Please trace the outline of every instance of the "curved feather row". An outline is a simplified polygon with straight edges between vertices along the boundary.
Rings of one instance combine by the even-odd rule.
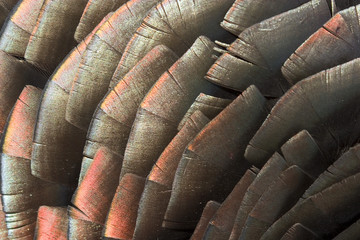
[[[360,231],[359,148],[360,133],[359,116],[359,40],[360,32],[357,1],[323,0],[251,0],[206,1],[202,0],[80,0],[0,0],[0,23],[7,16],[0,35],[0,130],[2,134],[0,158],[1,184],[0,239],[162,239],[166,240],[197,239],[219,240],[258,239],[357,239]]]

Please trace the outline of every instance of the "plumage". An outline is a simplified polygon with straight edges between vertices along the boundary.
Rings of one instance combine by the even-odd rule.
[[[162,74],[177,60],[177,56],[173,52],[163,45],[159,45],[153,49],[142,59],[137,63],[134,67],[112,90],[107,93],[99,104],[95,112],[87,134],[87,140],[84,149],[84,154],[81,172],[80,173],[80,181],[85,173],[88,165],[90,164],[95,153],[100,146],[105,146],[118,154],[123,156],[133,122],[139,105],[149,90]]]
[[[70,92],[69,99],[66,110],[66,120],[78,127],[86,131],[89,126],[93,112],[95,111],[96,107],[108,89],[112,76],[128,42],[135,31],[140,25],[142,20],[150,9],[159,1],[157,0],[132,0],[127,4],[123,5],[109,17],[96,32],[88,44],[82,58]]]
[[[351,7],[339,12],[314,33],[302,44],[298,48],[285,62],[281,69],[284,76],[289,82],[290,84],[294,84],[299,81],[309,76],[321,71],[349,61],[360,56],[358,49],[360,42],[360,29],[357,23],[359,21],[357,13],[360,7],[359,5],[355,7]]]
[[[0,104],[0,133],[2,134],[8,116],[12,108],[23,89],[27,84],[38,85],[43,85],[46,80],[44,76],[33,68],[27,63],[12,56],[0,50],[0,89],[1,89],[0,96],[0,100],[2,104]]]
[[[94,0],[89,0],[85,8],[77,27],[75,32],[74,37],[77,42],[81,42],[93,29],[108,13],[116,11],[119,7],[127,2],[127,0],[112,0],[108,1]]]
[[[288,230],[282,237],[281,240],[300,240],[304,239],[313,240],[321,239],[313,232],[308,228],[302,225],[303,224],[296,223],[290,228]]]
[[[67,209],[64,207],[55,207],[41,206],[39,209],[37,219],[35,236],[34,239],[37,240],[45,240],[52,239],[65,240],[67,239],[68,219]]]
[[[331,158],[336,159],[336,156],[332,156],[338,149],[348,145],[352,145],[358,138],[359,127],[357,123],[359,115],[359,105],[354,103],[359,96],[357,76],[359,59],[356,59],[349,62],[321,72],[299,82],[295,85],[279,100],[271,111],[269,116],[251,140],[245,152],[245,156],[253,165],[260,166],[284,143],[293,135],[304,129],[308,131],[312,136],[316,135],[317,142],[320,148],[329,150],[324,152],[326,158]],[[271,141],[267,138],[271,136]],[[349,117],[345,117],[347,113]]]
[[[350,226],[340,233],[335,237],[334,236],[334,240],[353,240],[357,239],[360,234],[360,221],[358,220],[355,222]]]
[[[88,37],[72,50],[49,79],[43,91],[37,119],[35,126],[34,135],[32,159],[32,173],[37,177],[50,181],[64,183],[70,185],[76,185],[76,178],[80,167],[82,154],[86,133],[80,129],[72,125],[65,120],[66,106],[68,100],[73,78],[75,77],[77,68],[81,62],[81,57],[85,50],[88,43],[96,30],[96,28]]]
[[[76,46],[76,43],[73,37],[76,27],[86,4],[86,0],[46,0],[42,6],[35,26],[31,34],[29,42],[24,55],[25,59],[36,66],[45,71],[51,73],[72,48]]]
[[[188,49],[199,36],[204,35],[208,37],[212,40],[225,40],[230,37],[227,32],[220,28],[219,23],[229,7],[230,7],[233,1],[229,0],[218,1],[216,0],[163,0],[154,8],[149,13],[128,44],[117,68],[116,73],[120,77],[125,75],[150,49],[159,44],[164,44],[180,56]]]
[[[209,222],[221,205],[220,203],[213,201],[209,201],[205,206],[200,219],[195,229],[193,234],[190,239],[191,240],[198,240],[203,239],[203,236],[205,233]]]
[[[67,233],[68,239],[79,239],[100,240],[101,238],[103,229],[103,225],[96,223],[92,222],[89,218],[80,211],[73,207],[69,206],[68,209],[69,220]]]
[[[109,211],[113,195],[114,195],[118,184],[122,161],[122,156],[117,155],[106,148],[103,147],[98,149],[94,157],[94,161],[90,164],[89,168],[86,172],[82,181],[79,185],[72,198],[72,204],[79,210],[89,218],[92,222],[100,224],[105,224],[106,216],[107,212]]]
[[[320,237],[332,237],[336,231],[340,230],[342,226],[346,224],[353,219],[359,214],[358,202],[360,197],[358,187],[359,189],[359,182],[358,180],[359,174],[355,174],[339,182],[334,184],[320,192],[297,204],[289,211],[285,214],[270,227],[261,238],[261,240],[272,239],[280,239],[282,235],[286,232],[289,227],[296,223],[300,223],[306,226],[311,226],[312,230]]]
[[[4,215],[10,214],[12,218],[17,217],[11,221],[9,218],[4,219],[7,224],[8,234],[9,238],[14,238],[33,239],[35,228],[36,214],[40,205],[58,205],[65,204],[68,200],[68,189],[64,186],[43,181],[35,177],[31,173],[31,160],[32,146],[33,130],[41,94],[41,90],[32,86],[26,86],[20,95],[18,101],[16,102],[8,119],[1,142],[1,153],[0,157],[1,165],[1,191]]]
[[[228,0],[222,1],[206,0],[0,0],[0,132],[2,136],[0,147],[0,239],[48,239],[150,239],[166,240],[205,239],[209,240],[270,239],[357,239],[359,234],[359,142],[360,138],[359,111],[358,57],[359,33],[358,0]]]
[[[313,195],[338,182],[359,172],[360,170],[360,163],[359,165],[360,157],[360,145],[358,144],[347,151],[330,166],[327,170],[322,173],[306,191],[303,196],[303,200]]]
[[[317,143],[307,130],[302,130],[291,138],[281,146],[281,152],[288,165],[288,166],[295,165],[299,166],[302,170],[308,174],[313,178],[317,178],[319,174],[323,172],[331,163],[330,159],[325,157],[322,149],[320,149]]]
[[[271,225],[274,222],[292,207],[296,203],[298,199],[312,182],[311,178],[298,167],[296,166],[291,166],[282,172],[277,179],[270,184],[268,188],[259,199],[249,214],[243,228],[239,239],[259,239],[262,235]]]
[[[170,201],[165,216],[163,226],[173,229],[190,229],[194,228],[201,215],[202,209],[209,200],[213,200],[222,202],[240,179],[249,166],[243,157],[245,146],[249,140],[266,116],[267,112],[266,105],[266,100],[254,86],[251,86],[230,104],[205,127],[197,135],[189,144],[183,154],[178,166],[173,184]]]
[[[25,52],[32,32],[37,22],[38,16],[40,12],[42,6],[45,0],[21,0],[13,10],[11,15],[5,24],[4,24],[0,40],[0,49],[5,52],[14,56],[20,57],[24,57]]]
[[[140,199],[145,183],[145,179],[141,177],[137,176],[133,174],[126,174],[121,180],[112,201],[110,210],[107,217],[103,234],[104,238],[123,239],[132,239],[133,234],[136,222],[136,218]]]
[[[212,82],[239,91],[243,91],[249,86],[253,84],[266,96],[275,97],[281,96],[287,90],[288,85],[281,74],[281,67],[285,61],[298,46],[331,17],[326,0],[313,0],[296,8],[270,18],[251,26],[242,32],[235,41],[226,47],[226,53],[222,54],[220,57],[209,70],[206,77]]]
[[[8,15],[11,11],[13,7],[15,7],[18,1],[19,0],[1,0],[0,3],[0,25],[3,25]]]
[[[214,97],[214,96],[203,94],[205,93],[200,93],[183,117],[178,126],[178,130],[180,131],[180,130],[195,111],[200,111],[207,117],[211,120],[212,119],[218,115],[227,105],[231,103],[232,99]]]
[[[266,163],[261,169],[252,183],[251,183],[246,192],[237,211],[237,213],[232,230],[230,235],[229,240],[237,240],[240,236],[248,215],[256,204],[259,199],[266,190],[275,179],[287,168],[287,164],[280,154],[275,153]]]
[[[238,183],[236,185],[232,191],[227,197],[213,216],[209,222],[208,226],[205,232],[203,239],[228,239],[231,233],[232,228],[236,217],[237,211],[236,211],[240,206],[242,200],[249,186],[254,180],[256,177],[257,169],[248,169]]]
[[[308,0],[291,1],[285,0],[275,0],[271,1],[263,0],[235,0],[233,4],[226,14],[223,21],[220,24],[223,28],[237,36],[243,31],[247,28],[257,23],[286,11],[297,7],[307,2]]]
[[[133,239],[142,239],[146,237],[153,238],[161,238],[166,239],[175,234],[173,232],[169,233],[165,229],[161,227],[168,204],[170,199],[172,186],[178,164],[181,159],[182,153],[188,144],[196,135],[209,121],[200,111],[195,111],[185,123],[184,125],[167,146],[157,160],[149,174],[141,197]]]
[[[125,151],[123,164],[121,173],[121,177],[128,173],[132,173],[144,177],[148,175],[154,163],[161,153],[171,140],[177,134],[177,127],[182,118],[192,103],[201,92],[214,93],[220,90],[215,86],[203,79],[204,74],[213,61],[210,57],[213,52],[212,48],[215,44],[207,38],[201,35],[195,42],[189,50],[166,71],[158,80],[147,94],[139,106]]]

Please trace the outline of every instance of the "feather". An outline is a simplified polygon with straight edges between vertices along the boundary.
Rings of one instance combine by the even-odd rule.
[[[144,188],[145,180],[144,178],[137,176],[133,174],[126,174],[121,180],[117,189],[114,197],[111,204],[111,207],[106,220],[103,236],[107,238],[124,239],[132,239],[133,234],[136,222],[136,219],[140,198]]]
[[[203,239],[216,239],[220,240],[222,239],[227,240],[229,237],[236,217],[237,211],[239,208],[242,200],[249,186],[254,180],[257,174],[253,169],[248,169],[238,183],[236,185],[232,191],[227,197],[216,212],[209,222],[208,226],[204,235]]]
[[[357,140],[360,129],[357,123],[360,111],[358,104],[355,104],[360,96],[358,90],[360,82],[357,79],[359,68],[360,59],[356,59],[349,62],[321,72],[297,83],[280,99],[271,111],[269,116],[251,140],[245,152],[246,159],[256,166],[260,166],[283,144],[292,136],[298,132],[305,129],[312,135],[323,152],[325,158],[329,158],[334,161],[336,157],[335,153],[340,149],[347,145],[353,145]]]
[[[0,97],[0,135],[2,134],[8,116],[12,108],[23,89],[27,84],[34,84],[42,85],[45,81],[44,76],[29,66],[26,62],[19,60],[12,56],[0,50],[0,90],[1,88]]]
[[[183,127],[164,150],[154,165],[147,179],[142,196],[140,201],[136,224],[133,239],[143,239],[147,237],[152,239],[161,238],[165,239],[170,237],[174,237],[175,233],[173,231],[169,233],[163,228],[161,228],[167,206],[170,200],[172,184],[174,179],[176,170],[184,150],[188,144],[196,135],[209,121],[200,111],[195,111],[185,123]]]
[[[85,0],[45,0],[42,6],[34,29],[32,33],[24,56],[27,61],[47,72],[51,73],[71,49],[77,45],[73,38],[74,33],[77,25],[87,1]]]
[[[302,225],[303,224],[296,223],[298,224],[295,224],[290,228],[288,230],[281,239],[282,240],[301,240],[305,239],[310,240],[319,240],[320,238],[312,231],[308,228]]]
[[[281,67],[285,61],[295,50],[301,43],[330,18],[330,13],[326,0],[313,0],[296,8],[263,21],[248,28],[241,33],[238,37],[227,49],[228,53],[223,54],[208,71],[207,75],[207,79],[217,84],[239,91],[243,91],[249,86],[253,84],[259,88],[260,92],[266,96],[275,97],[281,96],[288,87],[286,82],[281,75]]]
[[[358,220],[346,229],[340,233],[335,237],[334,236],[333,240],[356,240],[360,235],[360,220]]]
[[[63,240],[67,240],[68,220],[67,209],[64,207],[55,207],[41,206],[39,209],[37,219],[36,227],[36,231],[34,239],[37,240],[45,240],[52,239]]]
[[[281,153],[283,154],[284,158],[289,166],[296,165],[302,169],[305,172],[310,175],[313,179],[317,178],[319,174],[323,172],[331,163],[324,155],[319,147],[317,143],[307,130],[303,130],[298,133],[292,137],[285,143],[281,146]]]
[[[173,184],[170,201],[165,216],[163,226],[167,228],[176,229],[189,229],[194,228],[200,217],[202,209],[209,200],[213,200],[222,202],[240,179],[249,165],[243,158],[243,152],[249,140],[266,116],[267,112],[265,99],[255,87],[251,86],[241,95],[230,104],[201,131],[187,147],[178,166]]]
[[[255,24],[271,17],[287,11],[291,9],[295,8],[307,2],[308,0],[291,1],[285,0],[275,0],[271,1],[263,0],[236,0],[226,14],[223,21],[220,24],[223,28],[237,36],[243,31],[247,28]]]
[[[87,216],[77,209],[73,207],[69,206],[68,207],[69,222],[68,227],[68,239],[79,239],[100,240],[102,235],[103,225],[98,224],[91,221]]]
[[[7,17],[13,8],[14,7],[15,7],[18,2],[18,0],[0,0],[0,26],[2,26],[6,20]]]
[[[12,11],[12,14],[7,18],[9,18],[3,27],[2,34],[0,40],[0,49],[5,52],[14,56],[20,57],[24,57],[25,52],[32,32],[36,24],[39,13],[42,6],[45,0],[21,0],[17,5]]]
[[[116,190],[116,188],[119,182],[119,177],[122,161],[122,157],[115,154],[110,151],[105,147],[103,147],[98,149],[93,161],[90,165],[82,181],[79,185],[73,196],[72,201],[73,205],[88,217],[94,223],[103,224],[105,223],[106,215],[110,208],[111,202]]]
[[[109,13],[117,10],[119,7],[127,2],[127,0],[113,0],[109,1],[95,0],[89,0],[80,19],[79,23],[76,29],[74,36],[75,39],[78,43],[82,41],[92,30],[102,19],[104,17]]]
[[[312,182],[312,181],[298,166],[291,166],[282,172],[279,176],[268,188],[259,199],[249,214],[246,221],[239,239],[259,239],[262,235],[271,225],[274,222],[291,208],[296,203],[298,199]]]
[[[86,50],[83,55],[77,74],[72,86],[70,93],[66,111],[66,119],[72,124],[86,131],[88,128],[93,114],[98,104],[107,91],[113,74],[127,44],[134,32],[139,27],[142,20],[150,9],[159,1],[157,0],[131,0],[126,4],[122,5],[99,29],[95,34],[87,46]],[[112,86],[118,84],[116,82]]]
[[[8,235],[6,223],[6,217],[4,212],[2,211],[0,211],[0,238],[6,240],[8,240]],[[0,209],[3,209],[2,201],[0,198]],[[8,216],[9,218],[9,215]]]
[[[198,110],[202,112],[205,116],[211,120],[212,119],[218,115],[232,100],[230,99],[220,98],[209,95],[203,94],[205,93],[200,93],[188,110],[180,122],[177,129],[180,130],[184,125],[192,114],[196,111]]]
[[[89,36],[70,52],[50,78],[42,94],[37,120],[35,125],[32,158],[31,164],[32,172],[36,177],[50,181],[64,183],[72,186],[76,185],[76,180],[79,169],[86,133],[65,121],[66,104],[68,100],[73,78],[76,76],[76,70],[80,63],[81,57],[85,50],[87,45],[97,28],[92,32]],[[68,161],[63,160],[68,159]]]
[[[330,166],[326,171],[322,173],[306,191],[303,196],[304,200],[305,199],[311,196],[344,179],[359,172],[360,172],[360,144],[357,145],[347,151]]]
[[[209,83],[202,78],[213,61],[210,57],[212,53],[212,47],[215,45],[207,38],[201,35],[189,50],[164,73],[150,90],[140,105],[133,125],[131,131],[125,152],[123,165],[121,173],[121,177],[128,173],[133,173],[145,178],[149,173],[153,165],[161,153],[171,140],[177,134],[177,127],[182,118],[192,103],[200,93],[206,91],[209,93],[217,91],[217,87]]]
[[[84,150],[84,155],[82,167],[80,174],[80,181],[85,173],[88,165],[90,164],[95,153],[100,146],[105,146],[118,154],[123,155],[133,122],[135,118],[138,107],[146,94],[152,86],[158,79],[177,59],[173,52],[163,45],[159,45],[153,49],[141,60],[133,68],[113,89],[106,94],[95,112],[87,134],[87,139]]]
[[[248,188],[242,200],[238,210],[236,216],[232,230],[230,235],[229,240],[238,240],[245,224],[246,219],[259,199],[268,188],[272,182],[278,178],[278,177],[287,167],[286,161],[282,157],[279,153],[275,153],[266,163],[259,172],[254,180]]]
[[[301,80],[309,76],[324,70],[346,62],[356,58],[360,57],[360,52],[358,48],[360,44],[360,28],[357,22],[359,21],[357,13],[359,10],[360,6],[348,8],[338,13],[333,17],[318,30],[314,33],[287,59],[282,67],[282,72],[284,76],[292,85]]]
[[[150,12],[129,42],[122,57],[118,67],[115,73],[121,78],[153,47],[160,44],[164,44],[180,56],[188,49],[199,36],[204,35],[208,37],[212,40],[226,40],[229,36],[218,24],[221,20],[232,3],[232,0],[225,0],[221,1],[213,0],[163,0]]]
[[[203,239],[203,235],[204,235],[207,228],[208,224],[217,211],[221,205],[220,203],[213,201],[209,201],[205,206],[200,219],[195,229],[193,234],[190,239],[191,240],[199,240]]]
[[[16,102],[8,120],[1,143],[1,153],[0,157],[1,163],[1,190],[4,215],[10,214],[11,218],[6,219],[9,238],[22,238],[33,239],[35,227],[36,215],[37,208],[41,205],[53,205],[66,204],[69,193],[67,187],[60,185],[42,181],[31,174],[31,159],[33,130],[41,94],[41,90],[31,86],[26,86],[20,95],[18,101]]]
[[[322,191],[310,197],[303,201],[298,203],[289,211],[274,223],[265,233],[261,238],[261,240],[280,239],[293,224],[300,223],[306,226],[311,226],[312,230],[320,237],[328,238],[331,237],[339,231],[343,225],[347,224],[359,215],[360,211],[359,205],[360,195],[360,182],[359,180],[360,174],[358,173],[330,186]]]

